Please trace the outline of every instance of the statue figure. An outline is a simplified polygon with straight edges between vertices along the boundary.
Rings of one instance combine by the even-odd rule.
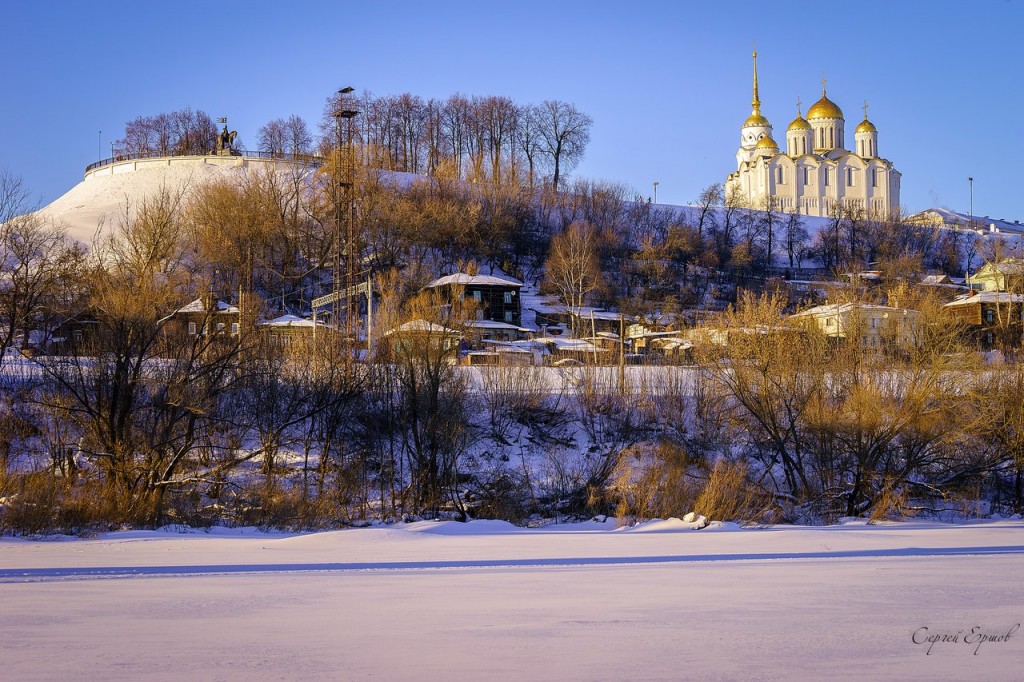
[[[237,131],[228,131],[226,124],[222,131],[218,136],[217,141],[217,151],[229,151],[232,149],[232,145],[237,135]]]

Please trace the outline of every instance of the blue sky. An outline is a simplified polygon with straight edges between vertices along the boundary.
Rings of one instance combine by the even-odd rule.
[[[1019,35],[1024,23],[1024,3],[1008,0],[965,2],[643,2],[312,2],[152,2],[4,0],[4,38],[0,43],[4,95],[0,113],[0,167],[20,176],[43,204],[57,198],[80,180],[85,166],[108,152],[128,119],[191,106],[228,119],[249,147],[255,144],[258,127],[273,118],[297,114],[318,123],[325,97],[346,84],[381,95],[408,92],[427,98],[453,94],[510,96],[518,104],[556,98],[572,102],[594,118],[591,145],[574,175],[623,183],[633,191],[649,195],[656,180],[661,203],[686,203],[734,169],[739,126],[749,113],[752,45],[758,45],[761,105],[781,143],[799,96],[806,107],[820,96],[822,70],[827,75],[829,95],[845,112],[850,140],[866,98],[879,133],[879,151],[903,173],[902,203],[911,212],[936,205],[968,211],[968,176],[973,176],[975,213],[1023,221],[1016,131],[1024,108]]]

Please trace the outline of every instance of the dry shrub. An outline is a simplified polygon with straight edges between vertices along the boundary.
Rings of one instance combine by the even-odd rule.
[[[304,503],[301,489],[297,487],[285,487],[276,481],[255,483],[242,487],[228,504],[228,515],[233,525],[254,526],[262,528],[294,528],[300,525]]]
[[[485,481],[467,494],[467,503],[471,508],[471,513],[475,518],[504,520],[517,525],[524,525],[530,513],[529,505],[532,495],[530,487],[524,477],[508,471],[500,471],[489,480]]]
[[[79,534],[100,528],[108,528],[111,520],[117,517],[116,510],[108,502],[99,481],[84,477],[73,480],[53,476],[52,472],[46,470],[13,475],[4,474],[0,486],[0,533],[22,535]]]
[[[691,510],[699,490],[689,472],[692,464],[690,455],[681,445],[670,441],[661,441],[653,445],[645,443],[631,447],[622,453],[615,472],[613,491],[617,497],[616,516],[621,524],[654,518],[681,517]]]
[[[773,521],[773,499],[763,491],[754,486],[749,479],[746,465],[741,462],[728,462],[720,459],[713,468],[702,490],[695,501],[693,511],[705,516],[710,520],[733,521],[740,523],[759,523]]]

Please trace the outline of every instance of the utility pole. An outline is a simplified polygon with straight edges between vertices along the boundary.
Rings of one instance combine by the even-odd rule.
[[[619,311],[620,321],[620,332],[619,375],[619,391],[621,395],[625,395],[625,362],[624,358],[625,338],[624,316],[621,310]]]

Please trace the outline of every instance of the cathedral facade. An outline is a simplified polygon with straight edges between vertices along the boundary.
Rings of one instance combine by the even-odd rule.
[[[756,56],[754,51],[754,66],[752,112],[741,127],[741,144],[737,154],[737,170],[728,176],[725,189],[728,196],[738,196],[750,207],[764,210],[771,209],[813,216],[831,216],[842,210],[854,211],[866,217],[884,218],[898,213],[900,205],[900,174],[889,161],[879,156],[877,128],[868,120],[866,103],[864,118],[854,130],[854,150],[846,149],[845,122],[842,110],[827,97],[824,79],[821,98],[811,106],[805,120],[797,103],[797,116],[787,127],[785,154],[772,136],[772,124],[761,114],[758,90]]]

